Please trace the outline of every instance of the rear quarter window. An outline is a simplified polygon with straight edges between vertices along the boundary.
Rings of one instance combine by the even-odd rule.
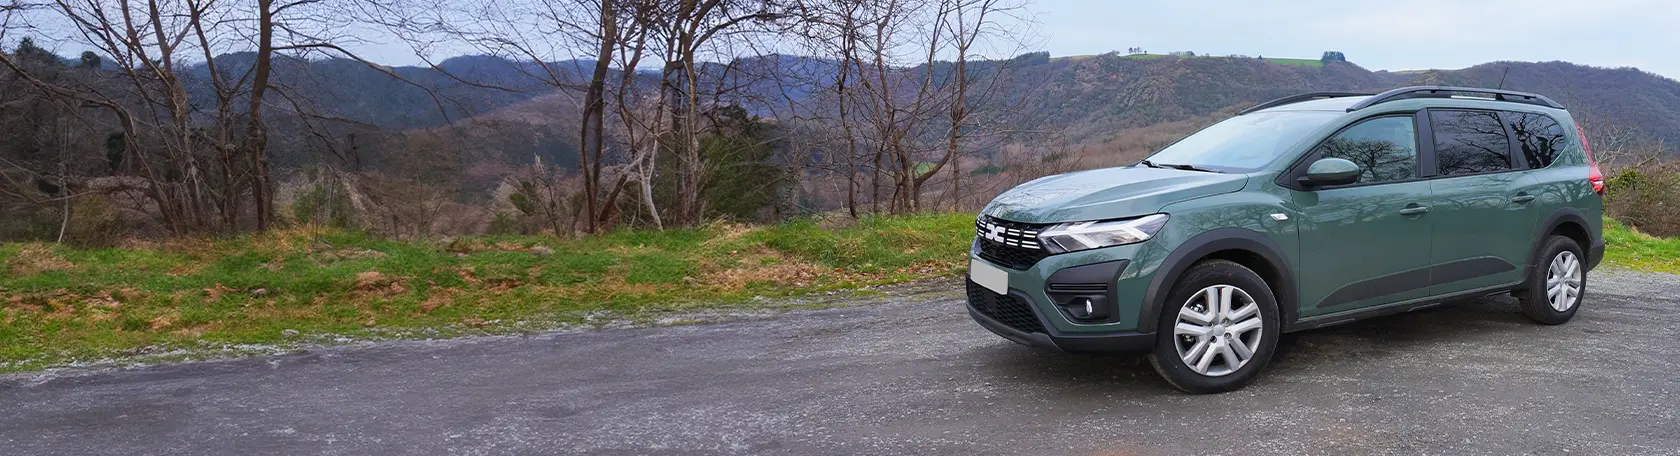
[[[1505,112],[1505,121],[1511,128],[1516,139],[1518,148],[1532,169],[1549,167],[1567,146],[1567,138],[1565,130],[1560,123],[1548,115],[1522,112]]]

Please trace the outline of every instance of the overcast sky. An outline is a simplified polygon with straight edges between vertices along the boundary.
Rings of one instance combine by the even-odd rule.
[[[1043,48],[1053,55],[1094,54],[1140,46],[1154,53],[1182,50],[1219,55],[1233,54],[1317,58],[1326,50],[1343,51],[1351,62],[1372,70],[1455,69],[1495,60],[1544,61],[1560,60],[1602,67],[1631,66],[1680,80],[1680,0],[1531,0],[1527,1],[1441,0],[1288,0],[1036,0],[1031,7],[1037,14]]]
[[[1034,24],[1029,45],[1057,56],[1097,54],[1140,46],[1154,53],[1189,50],[1199,54],[1318,58],[1326,50],[1342,51],[1351,62],[1373,70],[1454,69],[1497,60],[1542,61],[1560,60],[1603,67],[1631,66],[1680,80],[1680,0],[1054,0],[1026,0]],[[376,32],[350,32],[371,41],[352,45],[365,58],[392,65],[413,65],[422,63],[409,46]],[[437,60],[474,50],[464,45],[440,45],[428,52]],[[66,56],[78,54],[85,46],[54,41],[49,34],[38,37]],[[1019,48],[1007,46],[1007,53]]]

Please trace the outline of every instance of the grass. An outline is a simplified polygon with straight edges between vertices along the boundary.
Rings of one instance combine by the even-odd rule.
[[[1284,65],[1288,65],[1308,67],[1324,67],[1324,61],[1317,59],[1274,58],[1263,58],[1265,61]]]
[[[1272,63],[1295,66],[1312,67],[1323,67],[1323,61],[1316,59],[1276,58],[1262,58],[1262,60]],[[1193,57],[1185,57],[1162,54],[1131,54],[1119,56],[1124,58],[1148,60],[1170,58],[1251,58],[1249,57],[1234,57],[1210,55],[1200,55]]]
[[[846,227],[828,227],[810,220],[763,227],[728,224],[659,232],[620,232],[577,240],[514,236],[473,237],[434,243],[393,241],[350,232],[299,228],[226,239],[188,239],[108,249],[78,249],[49,244],[0,243],[0,371],[25,370],[77,362],[209,348],[223,350],[338,338],[425,337],[547,329],[617,319],[644,320],[675,312],[764,305],[754,298],[795,296],[959,274],[972,233],[972,214],[931,214],[865,219]]]
[[[696,229],[616,233],[576,240],[521,236],[470,237],[443,243],[393,241],[352,232],[299,228],[226,239],[187,239],[109,249],[79,249],[49,244],[0,243],[0,371],[27,370],[62,364],[144,355],[153,360],[191,358],[194,349],[236,354],[299,343],[330,342],[337,339],[427,337],[540,330],[629,319],[645,321],[678,312],[765,306],[757,297],[791,297],[961,274],[972,233],[972,214],[930,214],[865,219],[841,228],[806,220],[765,227],[719,223]],[[1680,274],[1680,240],[1651,237],[1607,218],[1608,266]]]
[[[1607,244],[1604,263],[1611,266],[1646,271],[1680,274],[1680,238],[1661,238],[1645,234],[1612,219],[1606,218],[1604,235]]]

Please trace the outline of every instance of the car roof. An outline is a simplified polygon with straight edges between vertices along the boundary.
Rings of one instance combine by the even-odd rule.
[[[1393,103],[1389,108],[1409,107],[1413,108],[1434,106],[1494,109],[1511,109],[1518,105],[1549,111],[1564,111],[1568,109],[1551,99],[1539,94],[1500,89],[1493,89],[1447,86],[1412,86],[1393,89],[1375,95],[1344,92],[1315,92],[1289,96],[1268,101],[1241,111],[1238,115],[1254,112],[1323,111],[1338,111],[1348,112],[1359,111]]]
[[[1262,110],[1262,112],[1269,111],[1345,111],[1354,105],[1372,97],[1370,96],[1350,96],[1348,97],[1339,97],[1310,100],[1284,105]]]

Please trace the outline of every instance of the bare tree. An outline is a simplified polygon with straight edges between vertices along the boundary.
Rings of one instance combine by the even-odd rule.
[[[704,211],[702,186],[707,170],[701,147],[704,90],[701,60],[709,45],[719,38],[742,31],[741,27],[756,21],[772,21],[784,15],[772,10],[773,4],[748,0],[678,0],[671,3],[654,29],[663,40],[664,64],[661,76],[661,96],[674,121],[673,131],[677,136],[673,149],[677,151],[677,191],[676,217],[678,224],[693,225],[699,223]],[[724,80],[734,69],[734,65],[724,65],[714,77]]]
[[[926,187],[949,166],[953,208],[960,204],[961,168],[957,162],[964,153],[966,139],[975,132],[975,114],[995,108],[1000,83],[1009,67],[991,60],[978,75],[970,64],[978,45],[991,41],[1010,41],[1015,39],[999,20],[1012,17],[1021,6],[997,0],[857,0],[846,7],[827,10],[822,24],[844,24],[845,31],[810,34],[813,39],[839,41],[837,54],[846,66],[836,79],[837,92],[844,92],[852,74],[860,75],[855,96],[837,96],[838,109],[843,111],[837,124],[852,145],[865,144],[872,150],[868,160],[871,209],[880,213],[882,200],[888,201],[887,212],[924,210],[922,199]],[[853,132],[854,125],[863,126],[860,139]],[[880,192],[890,188],[890,196],[884,199]]]
[[[164,225],[173,232],[238,230],[248,202],[255,229],[268,229],[275,219],[273,181],[268,165],[270,127],[265,122],[265,112],[275,108],[267,95],[281,89],[272,80],[274,55],[284,52],[302,53],[325,50],[354,57],[323,34],[310,32],[310,25],[326,20],[317,5],[323,0],[259,1],[253,5],[215,0],[152,1],[141,4],[120,0],[54,0],[36,13],[36,19],[72,32],[68,42],[93,48],[87,55],[98,65],[101,56],[111,59],[112,66],[93,69],[101,76],[76,83],[55,82],[1,54],[0,67],[13,71],[33,89],[71,104],[98,108],[119,133],[122,155],[142,184]],[[223,65],[217,53],[251,50],[251,62]],[[213,101],[194,96],[189,85],[209,85]],[[204,71],[197,71],[192,61],[201,59]],[[105,127],[84,121],[89,128]]]
[[[637,71],[648,51],[652,25],[657,22],[660,12],[657,3],[644,1],[632,4],[626,21],[618,26],[616,62],[621,70],[620,78],[614,94],[625,149],[631,153],[629,177],[633,176],[639,189],[640,203],[656,229],[663,229],[664,224],[653,193],[660,139],[668,135],[663,106],[663,97],[657,97],[655,106],[647,106],[641,102],[644,89],[638,82]]]

